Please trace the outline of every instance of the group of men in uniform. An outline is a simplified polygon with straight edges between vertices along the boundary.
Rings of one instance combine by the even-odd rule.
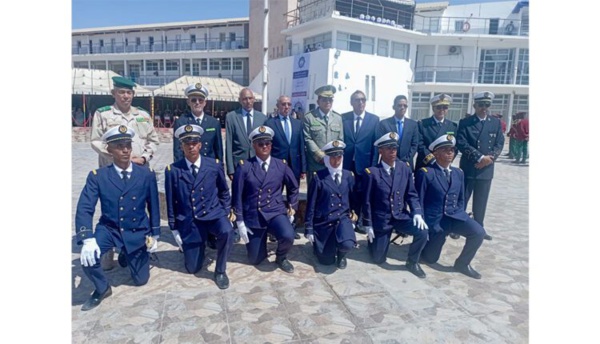
[[[267,120],[265,115],[253,109],[254,96],[248,88],[240,92],[241,109],[230,112],[226,119],[226,155],[223,164],[220,125],[202,111],[209,91],[199,83],[186,88],[191,114],[181,117],[174,129],[174,162],[165,168],[165,188],[169,226],[183,256],[186,270],[194,274],[202,268],[206,244],[218,250],[213,280],[221,290],[230,287],[225,265],[234,243],[234,226],[246,246],[249,262],[257,266],[267,257],[266,239],[270,235],[277,244],[275,263],[285,272],[292,273],[295,269],[287,257],[294,241],[294,220],[298,205],[299,182],[306,174],[308,182],[305,233],[320,264],[336,264],[341,270],[347,267],[346,255],[357,243],[354,228],[362,228],[367,236],[369,252],[374,262],[380,264],[385,261],[393,232],[413,236],[406,262],[407,270],[422,278],[426,277],[419,262],[436,263],[448,233],[464,235],[467,243],[454,266],[456,270],[474,278],[482,277],[469,265],[484,238],[483,219],[493,171],[493,162],[500,153],[503,141],[497,120],[486,114],[494,95],[489,92],[475,95],[475,115],[462,120],[458,126],[444,117],[452,98],[440,94],[432,98],[434,116],[418,123],[406,117],[407,99],[402,94],[393,100],[394,116],[383,121],[365,111],[366,95],[360,90],[351,95],[352,112],[341,115],[332,110],[335,87],[328,85],[316,89],[318,107],[305,115],[301,121],[289,117],[290,97],[282,96],[277,100],[278,116]],[[98,110],[93,121],[92,146],[100,154],[100,169],[90,172],[77,206],[76,226],[78,242],[82,244],[81,263],[96,289],[81,310],[92,309],[112,293],[100,264],[100,258],[115,247],[121,250],[119,263],[129,268],[136,285],[146,284],[149,277],[149,255],[155,251],[160,232],[158,198],[155,173],[147,167],[155,152],[158,141],[147,112],[131,107],[134,83],[124,78],[113,78],[115,104]],[[94,232],[91,224],[97,200],[101,202],[102,214]],[[461,169],[450,166],[456,154],[456,146],[462,152]],[[464,210],[472,192],[474,221]],[[413,174],[413,157],[418,152],[417,167]],[[226,175],[231,179],[231,197]]]

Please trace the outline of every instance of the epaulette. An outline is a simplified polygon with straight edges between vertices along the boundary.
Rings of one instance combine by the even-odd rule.
[[[423,159],[423,163],[427,165],[434,157],[435,156],[431,153],[429,154]]]
[[[219,159],[217,157],[215,160],[217,164],[219,163]]]
[[[371,174],[371,170],[370,172],[369,168],[365,168],[365,172],[366,170],[367,174]]]
[[[171,168],[171,164],[168,164],[167,166],[167,170],[169,170],[170,172]]]
[[[109,105],[107,106],[102,107],[96,110],[99,112],[102,112],[107,111],[111,109],[111,106]]]
[[[282,159],[282,161],[284,164],[288,164],[287,163],[285,159]]]
[[[425,167],[421,167],[421,169],[422,171],[427,172],[427,169]]]
[[[244,160],[240,160],[239,164],[242,165],[244,164]]]
[[[143,108],[139,106],[136,106],[136,108],[145,112],[149,112]]]
[[[97,175],[97,171],[94,169],[93,168],[92,173],[95,175]]]

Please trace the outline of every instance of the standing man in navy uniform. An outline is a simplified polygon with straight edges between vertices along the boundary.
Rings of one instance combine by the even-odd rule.
[[[393,108],[395,112],[393,117],[380,121],[377,132],[377,138],[390,132],[397,132],[399,139],[399,145],[397,153],[397,157],[402,161],[410,163],[411,172],[414,168],[413,160],[417,150],[419,139],[418,125],[416,121],[405,117],[408,106],[406,95],[399,95],[395,97],[393,104]]]
[[[346,146],[342,141],[334,140],[321,148],[326,154],[324,161],[326,169],[315,172],[308,189],[305,223],[305,236],[313,245],[314,251],[320,264],[329,265],[336,263],[338,268],[345,269],[347,265],[346,254],[356,245],[356,239],[352,223],[357,221],[358,217],[355,213],[351,205],[354,186],[354,176],[352,172],[342,168],[344,150]]]
[[[381,156],[381,161],[377,166],[366,169],[368,179],[363,210],[363,224],[367,232],[369,252],[376,265],[385,262],[390,242],[390,238],[393,231],[413,236],[413,241],[410,246],[406,263],[407,269],[419,278],[425,278],[426,274],[419,265],[420,254],[427,241],[427,226],[422,217],[422,211],[409,163],[400,161],[396,156],[398,144],[398,134],[394,131],[384,135],[375,142]]]
[[[259,265],[267,256],[266,241],[268,233],[273,234],[278,242],[276,253],[276,264],[285,272],[292,273],[295,269],[286,257],[294,242],[294,232],[290,219],[295,213],[298,207],[298,184],[293,173],[284,161],[271,157],[270,153],[274,132],[270,127],[260,126],[249,135],[253,148],[256,153],[254,157],[247,160],[240,161],[236,168],[232,185],[232,205],[236,218],[236,223],[241,239],[246,245],[249,260],[252,265]],[[282,194],[284,184],[286,188],[287,201],[287,209]]]
[[[429,228],[429,239],[422,252],[421,260],[429,264],[435,264],[439,259],[447,234],[454,233],[464,236],[466,241],[461,253],[454,263],[455,270],[475,279],[480,279],[481,275],[470,266],[471,262],[482,243],[485,231],[481,225],[467,215],[464,206],[464,174],[460,168],[450,167],[455,155],[455,139],[453,135],[442,135],[436,140],[432,142],[428,148],[435,157],[436,162],[427,167],[420,168],[415,174],[415,184],[424,214],[425,220]]]
[[[80,261],[84,272],[94,285],[96,289],[82,307],[82,311],[87,311],[99,305],[104,298],[113,294],[105,274],[100,265],[100,258],[115,247],[120,247],[128,264],[134,284],[138,286],[146,284],[149,279],[149,253],[156,251],[160,230],[160,212],[156,178],[155,173],[146,167],[141,167],[131,161],[133,130],[124,125],[109,129],[102,137],[113,160],[112,164],[90,172],[78,201],[76,214],[77,244],[83,244]],[[99,198],[102,214],[94,231],[92,225],[95,209]]]
[[[174,133],[179,127],[191,124],[196,124],[203,128],[200,156],[207,157],[223,162],[223,147],[220,122],[212,116],[205,113],[204,110],[209,93],[207,88],[199,83],[187,86],[185,93],[188,98],[187,103],[191,110],[191,113],[185,113],[174,122],[173,129]],[[179,140],[173,140],[173,161],[176,162],[184,158],[184,154]]]
[[[434,156],[428,148],[430,144],[442,135],[456,135],[458,126],[456,123],[446,119],[449,107],[452,102],[452,98],[446,94],[439,94],[432,97],[430,101],[433,112],[432,116],[418,122],[419,136],[418,153],[416,161],[416,170],[434,163]],[[455,153],[457,152],[455,148]]]
[[[217,160],[200,155],[204,132],[201,126],[188,124],[178,128],[173,136],[180,141],[183,148],[184,158],[179,160],[168,166],[165,170],[165,189],[168,219],[169,226],[177,243],[183,251],[185,268],[191,275],[197,272],[203,267],[205,248],[209,233],[216,239],[217,258],[214,275],[217,286],[221,289],[228,289],[229,281],[226,271],[226,264],[233,245],[233,229],[231,223],[235,219],[231,210],[231,200],[227,183],[222,164]]]
[[[474,95],[474,102],[475,114],[460,120],[457,137],[457,146],[462,155],[460,161],[460,168],[465,172],[465,210],[470,198],[473,194],[472,210],[474,219],[485,229],[484,221],[489,194],[494,173],[494,163],[501,153],[504,145],[504,138],[500,121],[489,114],[489,108],[494,97],[493,92],[481,92]],[[486,233],[484,239],[491,240],[491,236]]]
[[[356,180],[355,191],[351,196],[356,198],[353,202],[358,207],[354,210],[360,215],[364,190],[365,168],[376,165],[379,157],[377,149],[373,144],[377,139],[377,128],[379,124],[379,116],[365,111],[367,98],[364,92],[357,90],[351,96],[350,100],[353,110],[342,115],[345,148],[344,151],[343,168],[354,173]],[[362,234],[367,234],[357,225],[354,230]]]

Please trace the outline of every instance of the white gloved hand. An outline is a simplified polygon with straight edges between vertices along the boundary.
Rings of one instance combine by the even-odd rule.
[[[244,222],[245,221],[238,221],[236,222],[240,237],[240,238],[246,245],[249,241],[248,234],[249,233],[253,235],[253,232],[247,228]]]
[[[413,225],[422,230],[428,229],[428,227],[421,215],[417,214],[413,216]]]
[[[307,234],[309,235],[305,235],[306,239],[311,243],[314,243],[315,242],[314,235],[312,234]]]
[[[365,226],[364,228],[367,233],[368,240],[371,244],[373,242],[374,236],[374,232],[373,227],[369,226]]]
[[[83,246],[81,251],[80,260],[82,265],[88,267],[94,266],[96,263],[96,256],[99,260],[101,254],[100,249],[95,238],[88,238],[83,241]]]
[[[149,237],[147,237],[147,252],[149,253],[153,253],[157,251],[158,245],[158,241],[159,235],[155,235],[151,237]],[[148,240],[151,238],[152,241],[150,246],[149,244],[148,246]]]
[[[182,248],[182,244],[183,242],[181,238],[180,234],[178,230],[173,230],[172,233],[174,238],[176,242],[179,247],[180,250],[184,250]]]

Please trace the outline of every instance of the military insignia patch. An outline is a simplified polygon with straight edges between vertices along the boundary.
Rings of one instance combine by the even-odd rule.
[[[195,86],[196,89],[201,89],[202,88],[202,84],[200,83],[196,83]]]
[[[339,147],[340,143],[340,142],[336,140],[334,141],[333,141],[332,145],[335,147]]]
[[[397,134],[393,132],[389,134],[390,138],[396,140]]]
[[[369,168],[365,168],[365,171],[369,174],[371,174],[371,170],[370,172]]]
[[[449,142],[450,141],[453,139],[454,139],[454,135],[450,134],[448,134],[446,138]]]
[[[427,172],[427,169],[424,167],[422,167],[421,170],[425,172]]]
[[[119,130],[119,132],[123,134],[127,132],[127,127],[125,125],[121,125],[118,130]]]
[[[193,131],[193,127],[190,125],[186,125],[184,129],[185,131],[189,133],[189,132]]]
[[[260,126],[259,128],[259,132],[261,133],[265,133],[266,132],[266,128],[264,126]]]

